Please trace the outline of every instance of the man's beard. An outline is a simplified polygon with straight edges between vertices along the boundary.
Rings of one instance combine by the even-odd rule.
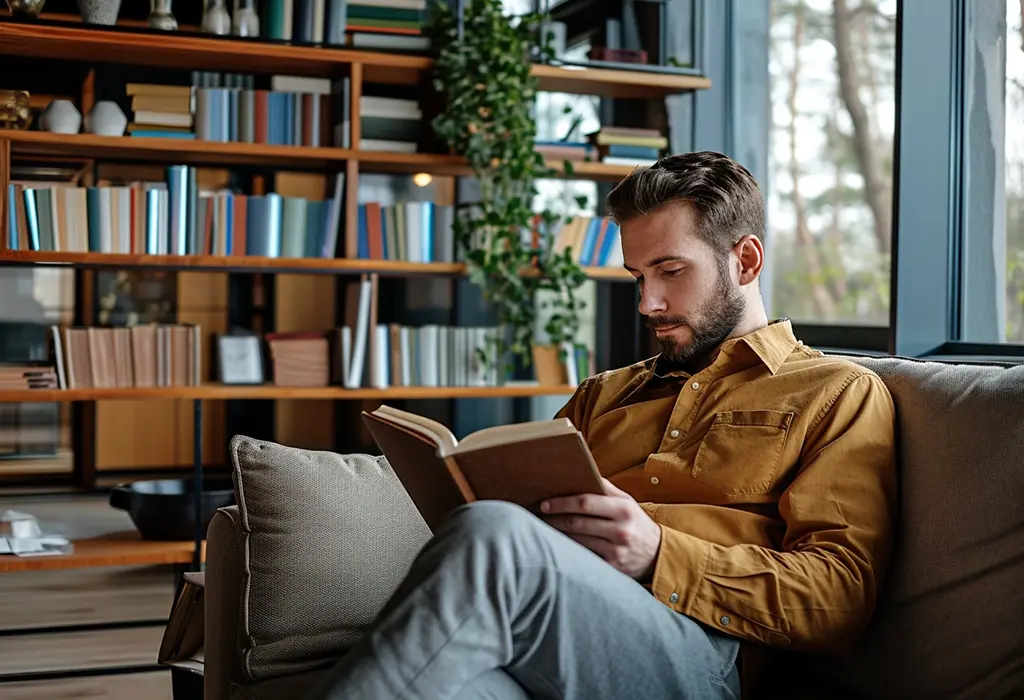
[[[675,364],[684,364],[707,357],[728,338],[742,320],[745,309],[745,301],[738,289],[732,287],[726,267],[723,263],[720,267],[715,292],[703,305],[698,314],[699,322],[693,324],[684,316],[649,316],[646,320],[648,327],[669,327],[679,325],[687,326],[690,330],[690,338],[686,343],[681,343],[669,337],[658,339],[664,358]]]

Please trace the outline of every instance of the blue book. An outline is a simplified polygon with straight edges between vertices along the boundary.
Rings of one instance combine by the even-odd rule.
[[[8,190],[8,248],[11,250],[17,250],[18,246],[17,198],[17,191],[15,185],[9,183]]]
[[[366,208],[366,204],[359,204],[358,209],[357,249],[357,258],[364,259],[369,259],[368,229]]]
[[[424,262],[432,262],[434,249],[434,202],[422,202],[421,222],[424,240],[422,249]]]
[[[38,212],[36,207],[35,192],[34,188],[25,188],[23,192],[26,208],[26,214],[29,231],[29,244],[30,250],[39,251],[41,248]]]
[[[600,231],[602,217],[595,216],[590,219],[586,232],[578,264],[583,265],[589,265],[593,256],[597,238]]]

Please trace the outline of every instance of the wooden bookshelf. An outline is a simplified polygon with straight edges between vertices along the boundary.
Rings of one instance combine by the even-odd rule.
[[[408,173],[427,172],[437,175],[467,176],[471,172],[462,157],[442,154],[418,153],[409,154],[324,147],[274,145],[237,142],[215,142],[168,138],[123,136],[115,137],[81,133],[69,135],[38,131],[0,131],[0,140],[9,141],[12,155],[21,156],[38,155],[139,161],[197,165],[240,165],[244,166],[337,169],[348,161],[357,161],[361,170],[386,173]],[[627,176],[632,170],[632,166],[612,165],[597,162],[572,163],[575,177],[582,179],[617,181]],[[551,161],[546,164],[559,175],[564,174],[563,162]]]
[[[427,57],[296,45],[280,42],[232,37],[212,37],[182,32],[160,32],[129,26],[110,28],[92,28],[73,23],[28,23],[5,21],[0,23],[0,56],[6,55],[68,60],[79,62],[144,64],[156,67],[336,77],[353,64],[362,65],[364,82],[416,85],[428,78],[433,61]],[[710,88],[711,82],[705,77],[598,68],[577,68],[537,65],[533,69],[542,90],[597,95],[616,98],[659,98],[672,94]]]
[[[0,573],[115,566],[173,564],[188,564],[192,562],[195,549],[194,541],[154,541],[142,540],[137,532],[127,531],[92,538],[72,541],[74,549],[70,554],[21,557],[10,555],[0,556]],[[202,556],[205,560],[205,545]]]
[[[369,400],[488,398],[512,398],[572,394],[576,387],[523,384],[493,387],[426,387],[422,386],[348,389],[336,386],[318,387],[296,387],[267,384],[251,386],[240,385],[204,384],[196,386],[133,388],[49,389],[8,390],[0,392],[0,402],[11,403],[102,401],[111,400],[173,400],[177,399],[196,400],[264,399]]]
[[[250,256],[156,255],[32,251],[10,250],[0,247],[0,264],[47,266],[72,266],[78,268],[144,268],[232,272],[245,271],[276,273],[317,273],[341,275],[356,275],[366,273],[376,273],[386,276],[448,276],[465,274],[465,264],[435,262],[425,263],[383,260],[332,258],[285,258]],[[583,267],[589,278],[606,281],[632,281],[632,277],[622,267]]]

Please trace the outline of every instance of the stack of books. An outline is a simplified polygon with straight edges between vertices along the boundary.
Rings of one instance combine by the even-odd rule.
[[[363,150],[396,152],[401,153],[415,153],[418,149],[423,115],[417,100],[367,95],[360,100],[360,108],[361,130],[359,148]]]
[[[127,132],[133,137],[149,137],[194,139],[191,87],[182,85],[174,85],[127,83],[126,92],[131,99],[132,121],[128,124]]]
[[[265,336],[268,344],[273,365],[273,383],[279,386],[294,386],[317,387],[329,385],[331,376],[330,355],[330,344],[325,334],[321,332],[296,332],[294,333],[270,333]]]
[[[597,148],[588,142],[553,141],[539,140],[535,142],[535,151],[541,154],[546,160],[560,162],[564,160],[575,162],[592,161],[596,159],[599,153]]]
[[[625,127],[603,127],[598,131],[588,135],[590,143],[598,149],[601,162],[608,164],[632,166],[645,166],[653,164],[668,147],[668,139],[656,129],[631,128]]]
[[[427,0],[348,0],[347,20],[350,46],[371,50],[426,51],[430,45],[429,38],[423,35],[423,28],[426,18]]]

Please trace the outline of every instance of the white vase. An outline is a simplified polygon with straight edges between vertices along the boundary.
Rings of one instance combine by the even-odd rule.
[[[59,99],[51,101],[40,115],[40,128],[45,131],[62,134],[78,134],[80,129],[82,120],[81,114],[71,101]]]
[[[111,101],[98,101],[85,118],[85,132],[106,136],[122,136],[127,126],[127,118],[117,104]]]

